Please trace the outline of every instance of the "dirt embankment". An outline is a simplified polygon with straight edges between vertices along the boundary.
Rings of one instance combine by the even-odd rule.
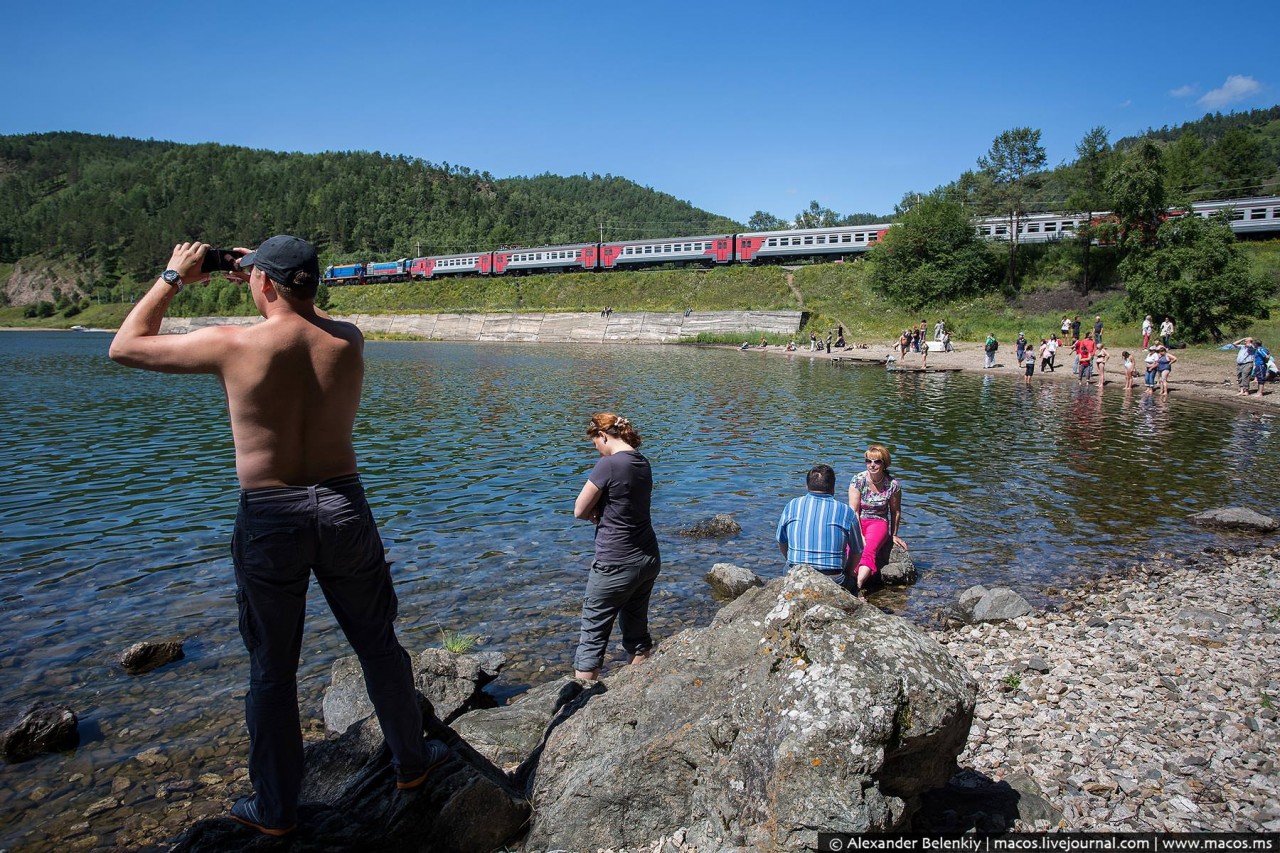
[[[77,283],[77,279],[44,267],[28,269],[18,262],[9,278],[0,285],[6,304],[19,306],[35,304],[42,301],[57,302],[57,291],[70,299],[87,295]]]

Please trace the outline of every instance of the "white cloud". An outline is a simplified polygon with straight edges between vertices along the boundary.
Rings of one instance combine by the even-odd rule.
[[[1132,99],[1127,99],[1118,105],[1121,108],[1129,108],[1132,104]]]
[[[1172,90],[1168,93],[1173,97],[1178,98],[1186,98],[1194,95],[1198,90],[1198,84],[1187,84]]]
[[[1242,100],[1262,89],[1261,84],[1251,76],[1237,75],[1230,75],[1222,86],[1208,92],[1197,101],[1201,106],[1213,109],[1219,108]]]

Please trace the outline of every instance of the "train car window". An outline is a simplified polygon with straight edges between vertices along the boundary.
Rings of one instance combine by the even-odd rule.
[[[1243,211],[1237,210],[1232,210],[1229,215],[1230,221],[1239,221],[1243,220],[1244,216]]]
[[[1250,210],[1250,219],[1256,220],[1265,219],[1268,211],[1264,208]]]
[[[1041,229],[1039,223],[1031,223],[1027,225],[1026,232],[1029,233],[1039,233]]]
[[[814,240],[813,236],[806,236],[804,239],[804,245],[813,245],[813,240]]]

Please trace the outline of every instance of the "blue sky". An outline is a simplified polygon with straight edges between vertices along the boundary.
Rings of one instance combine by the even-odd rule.
[[[889,213],[906,191],[929,191],[974,165],[1000,131],[1023,125],[1041,129],[1050,165],[1074,159],[1074,146],[1091,127],[1105,126],[1113,139],[1202,117],[1207,111],[1238,111],[1280,103],[1274,39],[1280,28],[1280,2],[1241,2],[1219,6],[1175,0],[1158,3],[657,3],[481,2],[141,3],[66,2],[12,3],[5,12],[6,50],[0,54],[0,134],[66,130],[193,143],[214,142],[283,151],[374,150],[466,166],[498,176],[595,173],[622,176],[743,222],[759,208],[788,219],[814,199],[840,213]]]

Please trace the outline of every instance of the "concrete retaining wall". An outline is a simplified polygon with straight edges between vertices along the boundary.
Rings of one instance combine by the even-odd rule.
[[[608,317],[583,313],[334,315],[338,319],[354,323],[366,333],[398,334],[445,341],[513,341],[575,343],[629,342],[660,343],[691,339],[702,333],[738,335],[769,334],[796,335],[803,323],[803,311],[741,311],[737,312],[695,312],[686,317],[681,313],[634,312],[614,312]],[[248,325],[258,322],[260,318],[240,317],[201,317],[197,318],[164,318],[161,333],[184,333],[210,325]]]

